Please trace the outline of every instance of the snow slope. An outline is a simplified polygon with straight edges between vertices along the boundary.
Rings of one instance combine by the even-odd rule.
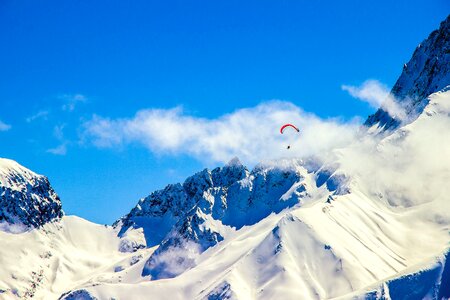
[[[58,299],[60,295],[74,287],[90,285],[94,282],[119,282],[133,272],[133,268],[140,269],[136,276],[140,277],[140,271],[145,260],[140,261],[154,251],[150,249],[145,249],[132,253],[124,253],[119,251],[120,240],[117,236],[117,232],[112,227],[95,224],[74,216],[65,216],[59,221],[46,224],[39,229],[34,229],[18,234],[0,231],[0,239],[3,246],[0,251],[0,299]],[[128,267],[127,272],[122,274],[117,271]]]

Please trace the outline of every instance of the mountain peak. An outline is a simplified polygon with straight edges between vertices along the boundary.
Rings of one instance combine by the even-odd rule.
[[[58,196],[51,186],[48,180],[45,176],[39,175],[24,167],[12,160],[0,158],[0,221],[5,221],[10,224],[19,224],[28,227],[39,227],[58,218],[62,217],[63,213],[61,206],[61,202]]]
[[[4,158],[0,158],[0,185],[7,186],[11,188],[15,188],[14,181],[21,180],[29,182],[33,181],[36,178],[41,177],[41,176],[22,166],[16,162],[12,160]]]
[[[413,102],[419,101],[433,93],[445,88],[450,82],[450,14],[440,25],[439,29],[432,32],[427,39],[422,42],[415,50],[411,59],[404,67],[402,73],[392,89],[391,93],[398,99],[402,100],[409,97]]]
[[[406,111],[405,112],[413,119],[422,112],[427,103],[426,98],[433,93],[441,90],[450,84],[450,14],[440,25],[439,29],[432,32],[429,37],[417,46],[409,62],[404,64],[403,71],[391,91],[391,96],[397,100]],[[369,116],[364,124],[370,128],[374,125],[386,129],[394,129],[400,125],[400,120],[394,118],[386,111],[381,108],[374,114]]]

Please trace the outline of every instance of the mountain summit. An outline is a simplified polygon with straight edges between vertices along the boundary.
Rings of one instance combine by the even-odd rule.
[[[407,114],[414,118],[421,112],[427,103],[427,97],[433,93],[441,90],[450,84],[450,14],[440,25],[439,29],[432,32],[427,39],[418,45],[413,54],[409,62],[404,65],[403,70],[400,76],[391,91],[391,95],[403,106]],[[376,113],[368,117],[365,123],[366,126],[370,127],[375,125],[385,129],[392,129],[400,126],[400,121],[390,116],[388,112],[380,108]]]
[[[16,162],[8,159],[0,158],[0,220],[5,221],[10,224],[14,224],[19,227],[22,225],[26,227],[39,227],[47,223],[58,219],[62,217],[63,213],[61,206],[61,202],[58,196],[51,186],[48,180],[45,176],[39,175],[20,165]]]

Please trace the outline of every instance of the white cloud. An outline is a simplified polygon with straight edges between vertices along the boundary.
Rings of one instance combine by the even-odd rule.
[[[87,98],[85,95],[79,94],[66,94],[64,95],[59,96],[59,99],[63,100],[65,102],[62,106],[61,108],[63,111],[67,111],[72,112],[78,104],[87,102]]]
[[[7,131],[11,129],[11,125],[5,123],[0,120],[0,131]]]
[[[67,153],[67,147],[66,143],[64,143],[54,148],[48,149],[46,152],[56,155],[66,155]]]
[[[361,100],[368,103],[373,107],[377,109],[381,107],[386,111],[393,117],[397,118],[403,121],[406,117],[405,108],[400,105],[400,101],[398,101],[391,95],[387,86],[383,84],[376,80],[367,80],[361,86],[355,87],[357,86],[342,85],[341,88],[349,93],[351,96]]]
[[[83,139],[99,147],[115,147],[131,143],[137,143],[143,145],[153,152],[159,154],[186,154],[210,162],[225,162],[233,157],[237,156],[247,163],[255,163],[263,160],[284,157],[312,155],[345,145],[355,136],[359,123],[355,121],[344,123],[336,119],[323,120],[312,114],[306,113],[292,103],[279,101],[273,101],[264,103],[252,108],[240,109],[215,119],[208,119],[191,116],[185,113],[181,107],[169,109],[150,109],[138,111],[133,118],[115,119],[109,119],[94,115],[92,119],[84,123]],[[295,123],[300,129],[300,133],[290,132],[281,135],[278,128],[285,123]],[[286,149],[287,144],[291,144],[291,150]]]
[[[47,120],[48,114],[49,116],[49,111],[45,110],[41,110],[35,114],[27,118],[26,117],[26,122],[30,123],[38,119],[42,119]]]

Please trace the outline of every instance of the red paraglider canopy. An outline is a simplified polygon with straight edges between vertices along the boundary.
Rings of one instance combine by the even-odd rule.
[[[300,131],[297,127],[291,124],[287,124],[283,125],[280,129],[280,133],[283,134],[285,128],[287,127],[291,127],[293,128],[298,132]]]

